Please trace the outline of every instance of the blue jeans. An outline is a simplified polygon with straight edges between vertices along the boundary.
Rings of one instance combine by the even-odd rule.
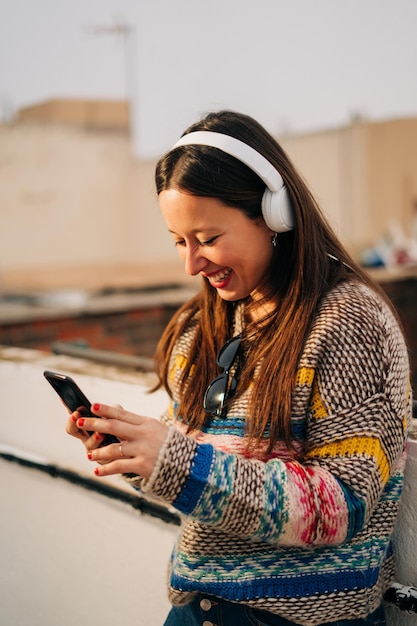
[[[201,626],[210,624],[217,626],[296,626],[296,622],[291,622],[277,615],[249,607],[249,606],[232,603],[221,599],[208,597],[200,595],[188,605],[172,608],[163,626]],[[340,620],[323,624],[322,626],[386,626],[385,612],[382,605],[365,619]]]

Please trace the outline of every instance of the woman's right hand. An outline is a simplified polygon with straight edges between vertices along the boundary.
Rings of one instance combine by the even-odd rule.
[[[86,431],[81,429],[77,427],[77,422],[82,416],[79,411],[74,411],[69,417],[66,426],[66,432],[70,435],[80,440],[84,445],[87,451],[99,448],[104,438],[104,434],[96,433],[91,434]]]

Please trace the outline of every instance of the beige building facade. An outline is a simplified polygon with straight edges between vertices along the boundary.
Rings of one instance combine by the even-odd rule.
[[[159,212],[153,184],[154,162],[139,161],[133,158],[129,140],[127,106],[123,103],[66,101],[56,100],[23,110],[15,122],[0,126],[0,285],[12,286],[14,277],[27,271],[39,275],[47,268],[63,276],[69,265],[81,268],[76,279],[82,282],[92,267],[122,269],[138,264],[145,267],[161,264],[173,271],[179,268],[176,252]],[[394,224],[408,235],[412,235],[417,213],[417,117],[380,122],[354,121],[347,127],[304,135],[295,135],[278,138],[311,187],[323,210],[338,234],[355,255],[380,240]]]
[[[323,210],[342,239],[356,256],[365,248],[373,245],[398,228],[408,237],[417,236],[416,226],[417,212],[417,117],[379,122],[354,121],[348,126],[338,129],[304,135],[281,138],[281,142],[300,169],[318,199]]]

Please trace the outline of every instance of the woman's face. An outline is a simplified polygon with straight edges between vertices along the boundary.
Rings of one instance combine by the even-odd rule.
[[[274,249],[271,242],[273,234],[262,219],[254,221],[248,218],[241,210],[227,206],[215,198],[195,196],[182,192],[177,189],[166,189],[159,194],[159,204],[167,226],[174,239],[180,256],[184,262],[186,273],[193,276],[200,274],[206,278],[224,300],[235,301],[249,296],[256,297],[257,290],[267,277]]]

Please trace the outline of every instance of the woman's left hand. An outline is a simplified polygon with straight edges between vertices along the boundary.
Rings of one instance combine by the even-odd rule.
[[[93,431],[98,433],[115,435],[121,443],[115,443],[89,450],[88,455],[89,459],[100,464],[95,470],[96,476],[104,476],[122,473],[131,473],[138,474],[144,478],[149,478],[155,466],[160,450],[168,432],[168,428],[155,419],[135,414],[128,411],[119,406],[111,406],[100,404],[92,404],[92,413],[100,417],[81,417],[77,422],[77,427],[87,431]]]

